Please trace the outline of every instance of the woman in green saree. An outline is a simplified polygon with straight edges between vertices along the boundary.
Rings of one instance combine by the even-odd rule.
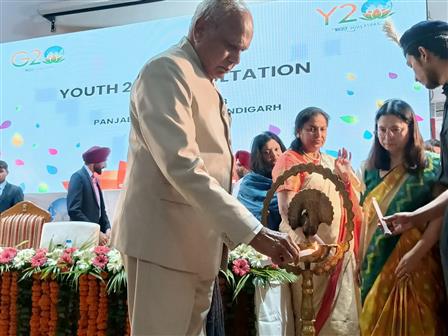
[[[441,309],[445,308],[445,301],[442,276],[438,253],[433,247],[437,242],[441,226],[441,218],[433,225],[412,229],[399,236],[386,236],[377,225],[378,218],[372,205],[372,199],[376,198],[384,215],[413,210],[431,201],[439,167],[439,159],[429,153],[425,153],[422,140],[412,108],[405,101],[394,99],[386,102],[378,111],[376,117],[374,144],[362,174],[365,187],[362,200],[364,218],[361,232],[359,258],[361,262],[361,294],[363,305],[360,321],[361,335],[439,335],[444,333]]]

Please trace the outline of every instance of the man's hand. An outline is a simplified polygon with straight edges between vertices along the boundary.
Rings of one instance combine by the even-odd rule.
[[[100,232],[99,237],[99,245],[108,245],[110,237],[110,233],[112,231],[109,229],[104,233]]]
[[[250,243],[251,246],[261,253],[271,257],[274,264],[285,265],[289,263],[299,263],[299,248],[286,233],[277,232],[264,227],[253,239]]]
[[[402,212],[383,218],[394,235],[400,234],[414,227],[419,224],[417,219],[413,212]],[[381,224],[378,225],[381,226]]]

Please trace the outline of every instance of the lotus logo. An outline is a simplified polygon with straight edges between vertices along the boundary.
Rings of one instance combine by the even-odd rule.
[[[384,19],[392,15],[392,0],[368,0],[359,8],[357,4],[353,3],[345,3],[332,7],[331,9],[328,7],[324,9],[318,8],[315,10],[322,16],[325,25],[329,25],[337,20],[337,24],[345,25],[346,24],[355,22],[360,19],[370,21],[378,19]],[[345,27],[337,30],[346,31],[350,28],[345,28]]]
[[[59,63],[63,61],[64,59],[63,54],[64,56],[64,50],[62,47],[58,46],[53,46],[49,48],[44,52],[44,58],[43,63],[48,64]]]
[[[369,0],[363,4],[361,10],[363,17],[360,19],[367,20],[383,19],[393,14],[392,9],[392,2],[389,0]]]
[[[39,49],[18,51],[13,54],[11,58],[11,62],[13,66],[18,68],[28,66],[33,66],[38,65],[42,63],[52,65],[64,61],[64,49],[59,46],[52,46],[48,48],[43,52]]]

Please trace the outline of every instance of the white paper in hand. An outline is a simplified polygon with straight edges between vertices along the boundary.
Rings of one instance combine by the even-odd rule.
[[[392,233],[386,223],[383,219],[383,215],[380,208],[378,203],[375,197],[372,197],[372,203],[374,207],[383,231],[385,235],[392,235]]]

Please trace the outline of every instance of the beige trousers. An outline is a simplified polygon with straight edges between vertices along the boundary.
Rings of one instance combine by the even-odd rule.
[[[154,335],[205,335],[205,320],[211,303],[214,279],[206,280],[201,280],[197,274],[189,273],[166,268],[156,264],[123,255],[123,259],[128,279],[128,302],[129,316],[131,323],[131,335],[139,336]]]

